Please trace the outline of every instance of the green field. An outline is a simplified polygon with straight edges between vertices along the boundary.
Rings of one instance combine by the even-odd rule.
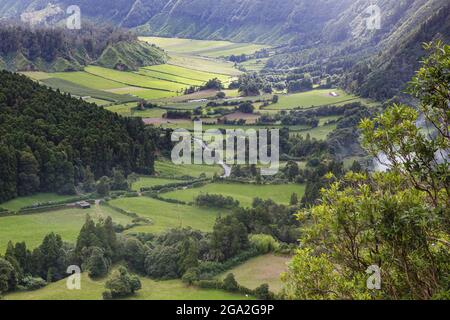
[[[190,68],[174,65],[166,64],[164,65],[159,65],[155,66],[147,67],[143,69],[148,71],[153,72],[153,76],[159,75],[161,78],[164,74],[166,77],[170,76],[175,77],[174,80],[181,82],[188,82],[188,84],[197,85],[201,85],[202,83],[214,78],[217,78],[224,82],[228,81],[230,77],[228,76],[212,72],[201,71]]]
[[[223,215],[228,212],[221,210],[200,208],[186,205],[174,204],[146,197],[136,197],[132,198],[121,198],[109,201],[111,205],[115,206],[127,211],[137,213],[139,216],[151,219],[154,224],[141,226],[130,229],[129,232],[160,233],[172,228],[185,227],[191,227],[194,229],[204,231],[211,231],[216,219],[219,214]]]
[[[223,174],[223,168],[217,165],[216,166],[204,165],[193,165],[195,164],[190,165],[186,164],[187,165],[176,165],[169,161],[155,161],[155,169],[158,174],[162,176],[171,177],[179,177],[184,176],[199,177],[203,173],[208,177],[212,177],[216,173],[219,175]]]
[[[155,177],[144,176],[140,176],[138,181],[134,183],[133,182],[132,188],[133,190],[138,191],[143,187],[150,187],[163,185],[180,182],[183,180],[172,179],[168,179]]]
[[[175,199],[187,202],[191,202],[200,194],[210,193],[211,194],[219,194],[225,196],[230,196],[239,201],[241,206],[251,206],[254,198],[257,197],[264,199],[271,199],[280,204],[288,204],[292,193],[296,193],[300,199],[303,195],[305,189],[304,185],[293,184],[271,185],[240,184],[236,183],[211,183],[199,188],[195,188],[183,190],[179,190],[162,194],[162,197],[168,199]]]
[[[207,41],[183,39],[153,38],[145,38],[145,40],[155,40],[160,39],[163,48],[168,45],[172,50],[168,50],[171,54],[168,64],[143,67],[137,71],[131,72],[120,71],[96,66],[86,66],[84,71],[51,73],[39,72],[24,72],[22,73],[49,86],[79,97],[83,97],[86,101],[100,105],[123,104],[141,99],[150,100],[157,100],[180,96],[187,86],[200,86],[212,78],[219,78],[226,86],[236,76],[242,73],[234,67],[234,64],[223,60],[212,58],[218,56],[232,54],[251,53],[265,46],[250,44],[238,44],[225,41]],[[158,117],[162,115],[134,114],[130,116]],[[201,57],[196,54],[201,53],[209,57]],[[123,115],[131,115],[124,112],[117,112]]]
[[[211,72],[216,74],[220,74],[228,76],[239,76],[242,72],[235,68],[233,63],[222,60],[201,57],[182,54],[171,53],[169,58],[168,64],[205,72]]]
[[[269,58],[263,58],[261,59],[253,59],[245,61],[246,62],[239,63],[239,66],[244,67],[246,71],[254,72],[258,72],[262,70],[265,66]]]
[[[119,90],[115,92],[121,93],[119,92],[125,93],[129,90],[131,90],[130,94],[131,94],[141,99],[148,100],[160,99],[165,98],[176,96],[178,94],[175,92],[169,91],[165,91],[153,89],[142,89],[136,90],[136,87],[129,87],[127,88],[122,89],[124,90],[117,89]]]
[[[23,197],[19,197],[6,202],[0,204],[0,207],[6,209],[10,211],[17,211],[22,208],[25,207],[41,203],[52,202],[62,201],[78,197],[77,196],[69,195],[60,195],[53,193],[38,193],[31,196]]]
[[[80,97],[90,97],[111,102],[121,103],[125,103],[134,101],[138,101],[138,99],[132,96],[123,94],[116,94],[116,93],[88,88],[69,81],[57,78],[49,78],[47,79],[41,80],[42,83],[54,89],[58,89],[64,92]]]
[[[52,78],[56,78],[72,82],[79,85],[94,89],[101,90],[115,89],[123,87],[123,84],[113,81],[102,78],[86,72],[63,72],[61,73],[52,73],[48,75]]]
[[[136,107],[137,103],[135,102],[131,102],[133,103],[129,103],[114,105],[106,107],[104,108],[112,112],[114,112],[120,115],[125,116],[131,116],[131,108]]]
[[[142,68],[136,73],[146,76],[151,77],[157,79],[173,82],[189,86],[200,86],[204,84],[204,81],[188,78],[179,76],[171,73],[160,72],[153,70],[147,68],[152,68],[150,67],[146,68]]]
[[[335,124],[328,124],[330,125],[326,125],[318,126],[318,127],[307,130],[296,132],[294,131],[290,132],[290,135],[300,135],[304,137],[308,134],[311,135],[309,136],[318,140],[326,140],[328,134],[334,130],[335,130],[337,125]]]
[[[149,89],[153,89],[167,91],[174,91],[182,90],[187,86],[182,84],[162,80],[131,72],[119,71],[96,66],[89,66],[85,68],[86,72],[103,78],[121,83],[124,85],[132,86],[140,88]]]
[[[227,41],[200,40],[177,38],[146,37],[145,37],[141,37],[140,40],[152,43],[170,52],[180,53],[194,55],[217,58],[218,57],[224,57],[232,55],[251,54],[261,49],[270,47],[265,45],[252,44],[248,43],[234,43]]]
[[[218,278],[222,279],[229,273],[233,273],[238,283],[250,289],[254,289],[265,283],[269,285],[269,290],[276,293],[282,289],[282,283],[280,277],[283,272],[287,271],[287,264],[292,258],[288,256],[280,256],[272,254],[267,254],[265,255],[253,258],[238,266],[222,274]]]
[[[95,219],[111,216],[114,222],[124,225],[131,223],[131,218],[106,207],[102,206],[95,206],[86,210],[72,208],[33,214],[12,216],[0,217],[0,254],[5,251],[8,241],[18,242],[25,241],[29,248],[34,248],[40,244],[45,236],[50,232],[54,232],[60,235],[64,241],[75,242],[81,228],[85,221],[86,215],[88,214]]]
[[[335,89],[323,89],[317,90],[298,93],[279,95],[279,99],[278,103],[269,106],[264,109],[271,110],[273,109],[278,110],[300,108],[307,108],[315,106],[320,106],[332,104],[341,104],[345,102],[353,102],[361,99],[353,95],[347,94],[344,91]],[[335,97],[331,96],[329,92],[336,92],[339,96]]]
[[[179,280],[156,281],[148,278],[140,277],[142,289],[127,299],[156,300],[231,300],[252,299],[240,294],[231,293],[219,290],[207,289],[202,289],[185,285]],[[94,280],[90,279],[84,272],[81,277],[81,290],[68,290],[66,284],[67,280],[65,279],[52,283],[45,287],[34,291],[18,292],[9,294],[4,297],[7,300],[101,300],[106,279]]]

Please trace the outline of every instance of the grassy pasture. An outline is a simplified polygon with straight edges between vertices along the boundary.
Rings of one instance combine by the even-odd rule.
[[[55,78],[64,80],[72,82],[79,85],[98,90],[102,90],[115,89],[123,87],[123,84],[103,78],[84,72],[61,72],[59,73],[53,73],[49,74],[51,78]]]
[[[195,54],[197,55],[215,58],[223,57],[227,57],[232,55],[251,54],[255,53],[256,51],[269,47],[263,45],[255,44],[237,43],[233,43],[226,46],[221,47],[217,48],[210,48],[203,50],[196,51]]]
[[[77,197],[72,195],[60,195],[53,193],[38,193],[31,196],[21,197],[16,198],[0,204],[0,207],[6,209],[10,211],[17,211],[22,208],[25,207],[40,203],[62,201]]]
[[[103,100],[94,98],[84,98],[83,100],[90,103],[93,103],[99,106],[104,106],[112,104],[110,101]]]
[[[182,53],[186,54],[210,57],[218,57],[243,54],[251,54],[263,48],[268,48],[268,46],[248,43],[235,43],[227,41],[203,40],[176,38],[146,37],[141,37],[140,40],[155,44],[170,52]]]
[[[143,75],[132,72],[119,71],[96,66],[89,66],[85,68],[85,71],[89,73],[103,78],[121,83],[125,85],[138,87],[146,89],[153,89],[169,91],[175,91],[184,89],[186,85],[166,81],[153,78]]]
[[[126,299],[151,300],[230,300],[253,299],[244,297],[244,295],[231,293],[220,290],[208,289],[202,289],[185,285],[179,280],[173,280],[157,281],[144,277],[140,277],[142,288],[133,296]],[[106,280],[106,278],[95,280],[90,279],[86,273],[83,273],[81,277],[81,290],[68,290],[66,284],[66,279],[58,281],[38,290],[12,293],[5,296],[5,300],[101,300]]]
[[[226,46],[232,43],[231,42],[225,41],[196,40],[192,39],[182,38],[151,37],[140,37],[139,40],[147,42],[156,45],[170,52],[187,53],[193,53],[193,52],[210,48],[218,48]]]
[[[153,109],[141,110],[133,111],[132,116],[146,118],[162,118],[162,117],[167,111],[167,110],[159,108],[151,108]]]
[[[25,241],[29,248],[34,248],[40,244],[45,236],[50,232],[54,232],[60,235],[64,241],[75,242],[81,228],[84,223],[86,215],[89,214],[93,219],[105,218],[110,215],[114,222],[125,225],[131,222],[132,219],[115,211],[103,206],[93,206],[92,208],[83,210],[81,209],[72,208],[33,214],[0,217],[0,254],[5,252],[8,241],[18,242]]]
[[[162,80],[166,80],[166,81],[178,83],[191,86],[200,86],[204,84],[204,81],[178,76],[177,75],[168,73],[155,71],[147,68],[142,68],[136,73],[146,76]]]
[[[269,58],[263,58],[261,59],[254,59],[248,60],[239,64],[240,66],[244,67],[247,71],[258,72],[262,70],[265,66]]]
[[[282,283],[280,277],[283,272],[287,271],[287,264],[292,258],[288,256],[279,256],[272,254],[268,254],[253,258],[242,264],[230,270],[219,276],[221,280],[229,273],[233,273],[238,283],[250,289],[254,289],[264,283],[268,283],[270,291],[277,293],[282,289]]]
[[[342,90],[330,89],[318,89],[314,90],[305,92],[290,94],[279,95],[279,99],[278,103],[271,105],[264,109],[268,110],[273,109],[281,110],[286,109],[293,109],[298,107],[303,108],[308,108],[314,106],[319,106],[331,104],[341,104],[348,101],[348,102],[352,101],[353,102],[359,99],[359,98],[353,95],[347,94]],[[335,92],[340,95],[336,97],[331,96],[329,92]]]
[[[150,187],[162,185],[165,185],[173,183],[182,182],[182,180],[172,179],[163,178],[146,176],[140,176],[138,181],[137,181],[132,185],[132,189],[136,191],[138,191],[143,187]]]
[[[230,76],[237,76],[242,73],[242,72],[235,68],[233,63],[221,60],[200,57],[178,54],[170,53],[170,59],[168,62],[169,65],[173,65],[195,70],[206,72],[210,72],[223,75]]]
[[[132,102],[134,103],[129,103],[114,105],[105,107],[105,109],[123,116],[131,116],[131,108],[136,106],[136,102]]]
[[[64,92],[69,93],[76,96],[83,97],[91,97],[97,99],[113,102],[125,103],[128,102],[137,101],[138,99],[134,97],[130,96],[117,94],[100,90],[93,89],[79,85],[69,81],[57,78],[51,78],[40,81],[50,87],[55,89],[59,89]]]
[[[280,204],[289,204],[290,196],[295,192],[301,198],[305,190],[305,186],[296,184],[270,185],[240,184],[238,183],[211,183],[199,188],[180,190],[162,194],[162,197],[169,199],[174,199],[189,202],[194,200],[196,196],[207,193],[212,194],[219,194],[225,196],[230,196],[239,201],[241,206],[250,207],[254,198],[257,197],[264,199],[271,199]]]
[[[155,161],[155,169],[158,174],[162,176],[171,177],[177,177],[186,176],[199,177],[203,173],[208,177],[212,177],[215,173],[219,174],[223,174],[223,170],[221,166],[199,165],[192,164],[180,165],[176,165],[169,161]]]
[[[153,224],[134,227],[126,232],[160,233],[172,228],[185,227],[191,227],[194,229],[204,231],[211,231],[217,216],[226,214],[227,212],[223,210],[198,208],[193,206],[170,203],[147,197],[136,197],[132,198],[121,198],[110,201],[110,204],[119,208],[136,213],[140,216],[151,219]]]
[[[164,65],[158,65],[149,67],[145,67],[144,70],[152,71],[155,73],[176,76],[180,79],[190,80],[194,80],[198,82],[205,82],[213,78],[217,78],[224,82],[229,80],[230,77],[228,76],[212,72],[199,71],[185,67],[174,65],[166,64]]]
[[[150,100],[166,98],[175,96],[177,94],[174,92],[170,91],[166,91],[151,89],[143,89],[139,90],[134,90],[131,94],[141,99]]]

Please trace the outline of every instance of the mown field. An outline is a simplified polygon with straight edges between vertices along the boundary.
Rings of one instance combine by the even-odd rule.
[[[147,75],[155,77],[163,77],[170,81],[174,81],[186,83],[190,85],[202,85],[207,81],[213,78],[217,78],[224,82],[228,81],[230,77],[219,73],[211,72],[213,71],[207,72],[203,71],[176,65],[165,64],[161,65],[146,67],[142,70],[148,71]]]
[[[190,69],[218,74],[235,77],[243,73],[235,68],[233,63],[222,60],[189,55],[184,54],[170,53],[170,58],[167,64],[172,65],[178,66]]]
[[[126,299],[151,300],[234,300],[253,299],[243,295],[226,292],[221,290],[203,289],[185,285],[179,280],[156,281],[145,277],[140,277],[142,288],[134,295]],[[65,279],[52,283],[45,287],[34,291],[21,292],[17,292],[9,294],[4,297],[7,300],[101,300],[106,279],[94,280],[90,279],[84,272],[81,276],[81,290],[68,290],[66,284],[67,280]]]
[[[341,104],[345,102],[354,102],[361,99],[356,96],[348,94],[341,90],[335,89],[315,89],[315,90],[304,92],[291,94],[287,94],[279,95],[279,99],[278,103],[269,106],[264,109],[271,110],[285,110],[297,108],[309,108],[315,106],[331,105],[332,104],[336,105]],[[331,92],[335,92],[339,95],[335,97],[330,94]]]
[[[200,194],[219,194],[225,196],[230,196],[239,201],[241,206],[250,207],[253,200],[256,196],[263,199],[271,199],[280,204],[288,204],[292,193],[296,193],[300,199],[304,193],[305,187],[304,185],[294,184],[270,185],[241,184],[237,183],[211,183],[202,187],[183,190],[179,190],[162,194],[162,197],[168,199],[174,199],[187,202],[191,202]]]
[[[217,216],[227,214],[227,210],[209,209],[205,209],[187,205],[175,204],[146,197],[136,197],[132,198],[121,198],[109,201],[111,205],[115,206],[127,211],[137,213],[139,216],[151,219],[153,223],[149,225],[145,225],[132,228],[128,232],[137,232],[160,233],[172,228],[185,227],[191,227],[194,229],[204,231],[211,231]]]
[[[255,257],[232,269],[220,275],[218,278],[223,279],[228,273],[233,273],[238,283],[250,289],[254,289],[264,283],[268,284],[271,291],[277,293],[282,289],[281,273],[287,271],[287,264],[292,258],[288,256],[282,256],[271,254],[266,254],[266,255]]]
[[[173,52],[194,55],[216,58],[219,57],[224,57],[232,55],[247,54],[251,54],[263,48],[269,48],[269,46],[249,43],[234,43],[227,41],[200,40],[177,38],[147,37],[141,37],[140,40],[155,44],[160,47],[161,47],[169,52]]]
[[[68,195],[60,195],[53,193],[38,193],[33,195],[24,197],[19,197],[6,202],[0,204],[0,207],[6,209],[10,211],[16,211],[24,207],[30,206],[35,204],[51,202],[62,201],[74,198],[74,196]]]
[[[196,165],[192,164],[180,165],[176,165],[169,161],[155,161],[155,169],[157,173],[162,176],[171,177],[180,177],[184,176],[199,177],[202,173],[208,177],[212,177],[215,173],[219,175],[223,174],[223,168],[217,165],[213,166],[207,165]]]
[[[121,214],[104,206],[93,206],[92,208],[83,210],[74,208],[24,215],[0,217],[0,254],[5,252],[8,241],[19,242],[25,241],[29,248],[34,248],[40,244],[47,233],[53,232],[61,235],[63,240],[74,243],[78,236],[80,230],[85,221],[86,215],[89,214],[92,218],[96,220],[110,216],[114,222],[124,225],[131,223],[131,218]]]

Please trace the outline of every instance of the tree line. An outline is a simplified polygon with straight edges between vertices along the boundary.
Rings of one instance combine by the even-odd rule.
[[[158,146],[165,149],[168,137],[157,129],[145,126],[141,119],[124,118],[94,105],[39,85],[24,76],[2,71],[0,77],[0,171],[2,178],[0,182],[0,203],[18,196],[30,195],[37,192],[57,192],[63,194],[72,194],[75,190],[75,186],[89,178],[92,172],[95,179],[105,176],[111,176],[115,167],[127,175],[132,172],[151,174],[154,170],[154,154]]]

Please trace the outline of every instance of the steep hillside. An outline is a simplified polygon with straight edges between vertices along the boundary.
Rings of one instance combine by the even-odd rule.
[[[420,20],[410,19],[408,27],[404,26],[399,27],[398,31],[389,36],[381,45],[381,49],[379,54],[356,65],[344,80],[343,85],[348,89],[363,96],[378,99],[383,99],[390,98],[400,93],[405,89],[405,85],[419,67],[421,58],[425,56],[425,51],[423,50],[422,43],[440,39],[448,43],[450,40],[450,2],[446,6],[439,8],[435,8],[435,13],[428,18],[424,17]]]
[[[83,0],[57,0],[52,2],[60,7],[63,12],[68,5],[79,5],[84,18],[92,18],[96,21],[111,22],[124,27],[135,28],[144,34],[209,39],[225,39],[241,42],[252,42],[282,43],[298,37],[311,39],[320,34],[323,25],[334,18],[351,4],[352,0],[331,1],[327,0],[287,0],[283,1],[267,0],[263,1],[255,0],[218,0],[213,2],[205,0],[137,0],[133,1],[123,0],[113,1],[99,0],[95,1]],[[48,1],[34,0],[20,0],[21,5],[11,4],[11,0],[0,0],[0,15],[6,17],[17,16],[24,12],[31,12],[44,9],[48,6]]]
[[[88,64],[96,64],[101,66],[123,70],[137,70],[139,67],[165,63],[167,58],[165,53],[157,47],[138,41],[136,37],[128,33],[110,28],[106,29],[85,28],[79,32],[61,29],[29,29],[22,27],[0,26],[0,37],[2,41],[0,45],[0,67],[12,71],[24,71],[35,70],[56,72],[80,70]]]
[[[391,98],[399,93],[416,68],[423,54],[421,47],[422,42],[440,38],[445,40],[450,38],[448,0],[339,0],[284,0],[140,0],[94,1],[84,0],[55,0],[50,3],[43,0],[0,0],[0,17],[18,17],[25,12],[29,15],[37,11],[44,22],[49,23],[70,5],[75,4],[80,6],[83,18],[101,22],[110,22],[123,27],[132,28],[142,35],[152,35],[207,39],[224,39],[240,42],[252,42],[267,43],[275,46],[276,54],[266,63],[266,69],[278,72],[294,69],[300,73],[311,73],[321,76],[331,76],[334,84],[338,84],[350,91],[369,97],[379,99]],[[367,29],[368,7],[375,4],[379,6],[381,17],[381,29]],[[120,66],[124,58],[114,50],[108,49],[105,54],[107,66]],[[17,65],[24,65],[24,58],[20,55],[13,58]],[[58,66],[67,63],[63,60],[58,62]],[[4,66],[9,61],[0,61]],[[52,16],[50,12],[60,12]]]

